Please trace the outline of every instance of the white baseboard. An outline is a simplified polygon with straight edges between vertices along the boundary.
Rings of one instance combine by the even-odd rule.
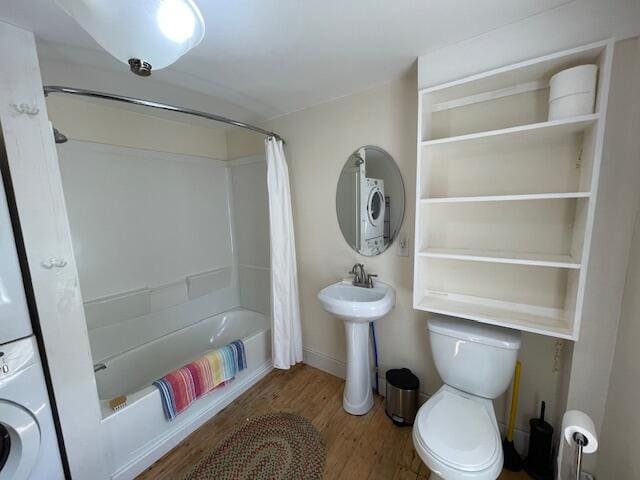
[[[303,362],[313,367],[326,372],[339,378],[345,379],[346,375],[346,364],[343,362],[320,352],[308,348],[304,348],[303,353]]]
[[[344,379],[346,375],[346,367],[345,363],[325,354],[306,347],[303,351],[304,363],[340,378]],[[528,451],[529,433],[523,430],[515,428],[514,433],[514,444],[517,451],[524,457]],[[384,397],[386,394],[386,380],[384,376],[378,376],[379,394]],[[419,406],[427,401],[430,396],[426,393],[421,391],[419,394]],[[503,421],[498,421],[501,434],[504,438],[507,427]]]

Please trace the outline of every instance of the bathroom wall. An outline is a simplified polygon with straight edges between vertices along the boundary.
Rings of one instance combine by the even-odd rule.
[[[270,316],[270,263],[269,214],[266,179],[266,163],[264,155],[258,155],[227,161],[230,171],[233,205],[233,212],[235,228],[235,238],[234,243],[237,249],[237,255],[240,301],[242,306]]]
[[[606,408],[600,440],[600,450],[597,469],[598,478],[607,479],[633,479],[640,478],[640,465],[637,458],[638,446],[640,442],[640,416],[637,409],[640,402],[640,351],[637,346],[640,341],[640,215],[636,221],[632,248],[623,299],[622,313],[619,326],[615,353]],[[636,155],[637,159],[640,164],[640,156]]]
[[[613,363],[619,321],[621,317],[623,296],[628,265],[632,259],[631,248],[634,224],[640,199],[640,164],[638,157],[640,146],[640,84],[637,79],[640,72],[640,45],[637,37],[615,43],[603,155],[595,220],[580,338],[573,348],[567,395],[567,409],[578,409],[590,414],[599,433],[606,426],[604,418],[608,391],[611,377],[614,372]],[[585,470],[594,471],[599,454],[585,456]]]
[[[61,94],[52,94],[47,97],[47,107],[50,118],[56,127],[69,138],[113,145],[133,147],[180,154],[201,156],[223,160],[227,158],[225,129],[220,128],[208,128],[199,124],[189,124],[140,113],[142,107],[131,110],[121,107],[114,107],[112,103],[91,101]]]
[[[226,136],[227,159],[236,159],[249,156],[264,155],[264,137],[253,132],[238,128],[227,129]]]
[[[637,214],[626,276],[622,305],[605,411],[600,438],[600,450],[596,472],[599,478],[625,479],[640,478],[640,465],[637,460],[638,445],[640,444],[640,418],[637,409],[640,404],[640,353],[638,346],[640,339],[640,206],[636,200],[635,207]],[[635,85],[635,97],[631,97],[630,103],[634,111],[627,124],[629,140],[633,141],[635,146],[630,150],[629,161],[633,162],[636,173],[636,178],[640,180],[640,141],[637,134],[640,129],[640,87],[637,81],[640,70],[640,41],[636,38],[636,67],[635,74],[630,76],[631,85]]]
[[[413,69],[406,76],[386,85],[272,120],[264,126],[284,136],[291,175],[294,217],[299,271],[305,361],[339,375],[344,375],[345,343],[343,323],[322,310],[316,298],[317,292],[326,285],[346,276],[354,263],[362,261],[370,272],[379,274],[381,279],[392,284],[397,290],[397,305],[389,315],[377,323],[381,374],[388,368],[409,367],[420,377],[422,392],[433,394],[441,385],[431,357],[426,326],[427,314],[412,309],[412,257],[397,257],[395,245],[380,256],[371,258],[358,255],[349,247],[340,232],[335,212],[335,190],[342,167],[350,154],[362,145],[379,145],[393,156],[402,173],[406,190],[406,211],[401,233],[412,239],[414,218],[417,112],[416,87],[416,73]],[[550,418],[555,418],[561,373],[553,373],[562,357],[555,361],[555,339],[526,334],[520,356],[524,364],[518,426],[525,430],[529,418],[534,415],[540,400],[548,400]],[[262,146],[246,135],[239,134],[228,138],[228,151],[238,155],[257,153]],[[507,396],[496,402],[498,418],[506,419],[505,407]]]
[[[623,39],[637,36],[640,32],[640,3],[635,0],[583,0],[565,2],[557,7],[436,50],[426,53],[418,58],[420,64],[418,85],[422,88],[435,85],[561,50],[608,38]]]

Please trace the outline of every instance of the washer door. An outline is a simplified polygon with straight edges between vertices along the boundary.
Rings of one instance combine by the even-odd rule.
[[[39,427],[35,419],[28,411],[14,403],[0,399],[0,480],[26,480],[36,462],[40,446],[40,432]]]
[[[372,226],[377,227],[381,225],[384,220],[385,205],[385,201],[384,197],[382,193],[378,187],[375,187],[370,190],[367,206],[368,219]]]

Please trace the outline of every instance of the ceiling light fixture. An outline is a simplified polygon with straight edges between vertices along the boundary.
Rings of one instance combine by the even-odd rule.
[[[111,0],[107,1],[85,0],[55,0],[59,5],[71,16],[109,53],[121,62],[129,65],[132,72],[142,76],[150,76],[152,69],[164,69],[201,42],[204,36],[205,26],[201,13],[193,0]]]

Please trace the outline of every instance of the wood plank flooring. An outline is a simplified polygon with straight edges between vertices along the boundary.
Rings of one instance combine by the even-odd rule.
[[[274,370],[263,379],[139,476],[137,480],[177,480],[211,449],[227,436],[242,422],[251,417],[265,413],[282,411],[302,415],[311,421],[324,437],[327,447],[325,479],[425,480],[429,479],[430,472],[417,455],[413,447],[410,427],[396,428],[385,415],[383,397],[376,397],[373,409],[366,415],[358,417],[347,414],[342,408],[342,392],[345,381],[307,365],[299,365],[288,371]],[[504,472],[498,480],[528,480],[528,476],[523,473]]]

